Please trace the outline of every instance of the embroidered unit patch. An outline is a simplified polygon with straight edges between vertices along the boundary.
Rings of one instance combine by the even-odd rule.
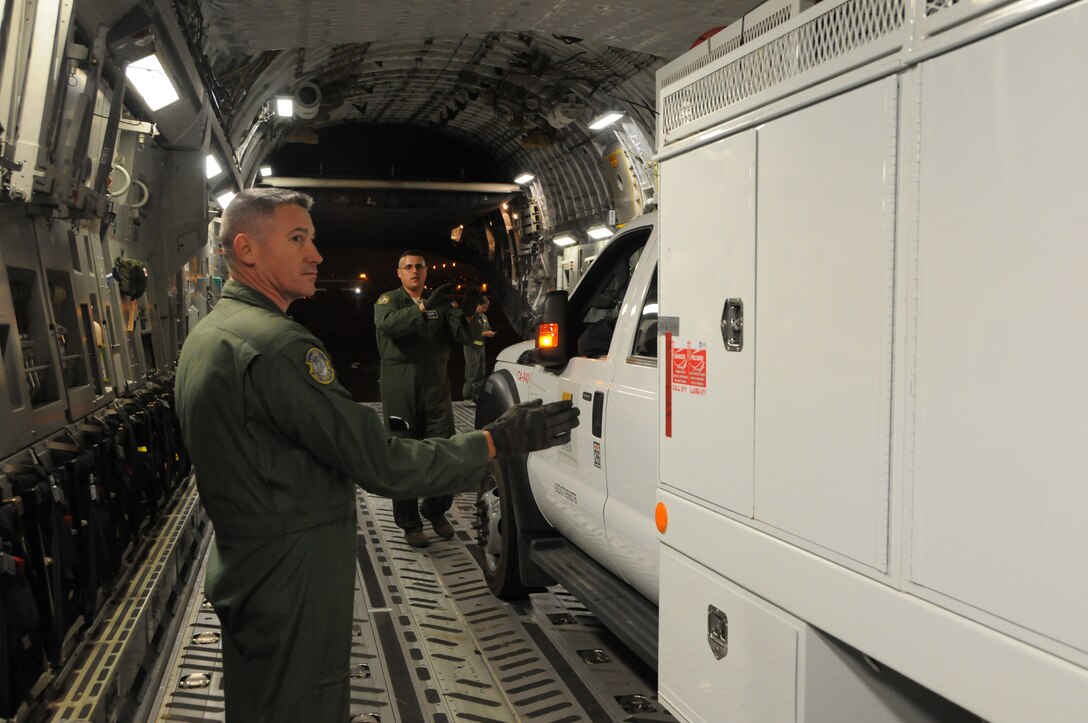
[[[390,299],[391,298],[387,295],[382,295],[377,302],[377,304],[385,304],[389,303]]]
[[[324,352],[314,346],[308,350],[306,354],[305,360],[312,378],[316,381],[322,384],[330,384],[335,378],[335,374],[332,366],[328,358]]]

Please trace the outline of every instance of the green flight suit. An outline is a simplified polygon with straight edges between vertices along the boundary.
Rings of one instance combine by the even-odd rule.
[[[424,442],[390,439],[374,410],[354,402],[337,380],[322,343],[258,292],[231,279],[215,309],[195,327],[183,346],[178,368],[176,396],[183,437],[195,467],[200,497],[216,532],[204,588],[221,621],[227,722],[236,723],[319,721],[347,721],[349,714],[349,670],[356,550],[355,485],[384,496],[451,494],[475,488],[487,465],[487,442],[482,432]]]
[[[452,436],[455,432],[448,369],[451,343],[470,346],[480,335],[479,325],[469,325],[460,309],[444,304],[433,310],[420,312],[417,301],[402,287],[381,295],[374,308],[378,348],[381,359],[380,390],[387,427],[389,416],[399,417],[408,422],[409,430],[390,434],[417,439]],[[394,518],[397,525],[406,531],[423,529],[419,510],[414,497],[393,500]],[[432,518],[441,517],[452,505],[452,495],[426,498],[422,506],[423,515]]]
[[[462,390],[464,399],[476,401],[487,377],[486,353],[484,337],[481,335],[472,346],[465,346],[464,351],[465,367],[464,382]],[[480,325],[481,334],[491,330],[489,319],[485,313],[475,314],[475,321]]]

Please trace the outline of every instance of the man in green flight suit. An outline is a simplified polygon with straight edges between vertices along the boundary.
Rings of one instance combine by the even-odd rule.
[[[489,457],[518,455],[568,441],[578,410],[524,402],[481,431],[424,442],[389,438],[377,413],[355,402],[338,381],[323,344],[284,313],[292,301],[313,295],[321,257],[315,246],[309,196],[284,189],[244,190],[226,207],[220,235],[231,274],[218,305],[187,337],[179,360],[176,397],[183,436],[194,463],[200,497],[216,532],[206,572],[205,591],[221,621],[226,721],[230,723],[348,720],[350,648],[356,547],[355,486],[386,496],[451,494],[476,488]]]
[[[418,439],[452,436],[455,432],[448,369],[451,344],[472,345],[483,333],[478,324],[469,324],[461,310],[451,303],[453,284],[448,283],[426,293],[427,266],[421,251],[407,250],[398,258],[397,273],[402,285],[399,289],[382,294],[375,304],[374,311],[378,348],[381,359],[380,390],[387,427],[392,435]],[[454,529],[444,515],[452,504],[453,496],[429,496],[418,507],[416,498],[393,499],[394,521],[403,530],[406,542],[417,547],[426,547],[429,543],[423,531],[421,515],[430,521],[436,533],[447,539],[454,537]],[[407,423],[407,429],[395,430],[390,418],[398,418]]]

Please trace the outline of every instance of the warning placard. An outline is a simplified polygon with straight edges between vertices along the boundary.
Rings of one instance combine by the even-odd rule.
[[[674,391],[689,392],[696,394],[705,394],[707,366],[707,352],[705,348],[696,349],[689,346],[674,349],[672,356],[672,383]]]

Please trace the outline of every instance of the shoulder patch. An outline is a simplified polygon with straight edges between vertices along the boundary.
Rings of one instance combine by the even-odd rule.
[[[385,304],[389,303],[390,299],[389,295],[385,294],[387,295],[383,295],[378,299],[377,304]]]
[[[311,377],[316,381],[322,384],[330,384],[335,378],[335,374],[332,366],[328,358],[324,352],[315,347],[311,347],[306,353],[305,360]]]

